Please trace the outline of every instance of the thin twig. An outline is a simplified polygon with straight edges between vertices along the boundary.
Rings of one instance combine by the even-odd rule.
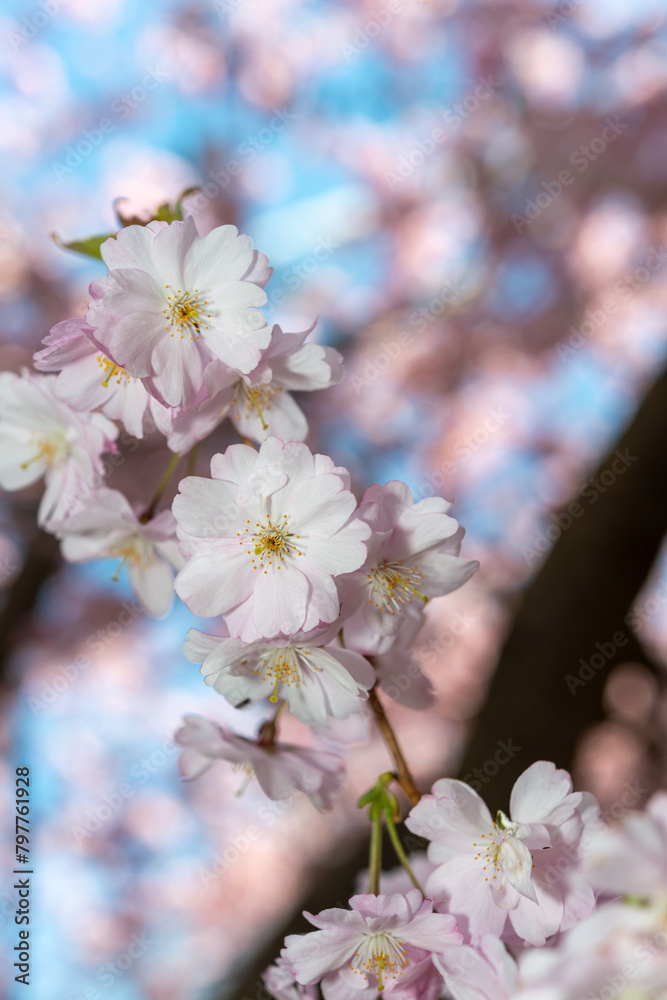
[[[398,743],[395,735],[377,695],[375,688],[369,690],[369,701],[375,715],[378,726],[395,762],[397,771],[396,779],[413,807],[421,800],[421,794],[417,788]]]

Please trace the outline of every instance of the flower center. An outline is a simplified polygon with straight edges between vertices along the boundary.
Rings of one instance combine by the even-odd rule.
[[[233,769],[245,772],[245,776],[241,785],[234,795],[237,797],[241,797],[246,790],[255,773],[253,766],[248,762],[243,763],[237,763],[233,764]]]
[[[274,690],[269,700],[274,703],[278,701],[278,689],[280,684],[292,685],[297,686],[303,681],[302,668],[298,658],[302,655],[309,656],[309,651],[299,648],[298,650],[293,647],[284,647],[273,651],[263,658],[255,673],[260,674],[262,682],[270,679],[274,682]],[[310,669],[317,670],[320,668],[306,664]]]
[[[504,874],[501,862],[499,860],[499,856],[502,845],[509,839],[514,839],[520,824],[513,823],[500,809],[489,833],[481,835],[483,843],[473,842],[473,846],[479,850],[473,859],[483,861],[483,869],[485,873],[485,881],[494,880],[500,875]]]
[[[417,595],[425,604],[429,598],[421,594],[417,588],[422,586],[424,581],[423,576],[417,566],[405,568],[400,560],[398,563],[385,564],[367,573],[370,584],[369,603],[374,603],[377,608],[390,614],[401,611],[401,606],[408,603]]]
[[[263,570],[266,575],[268,571],[267,567],[274,567],[279,570],[285,557],[294,553],[299,556],[303,555],[295,541],[301,537],[288,530],[287,515],[283,515],[283,523],[274,524],[267,513],[265,526],[257,522],[253,529],[249,519],[243,533],[237,532],[239,544],[250,543],[247,550],[252,560],[253,568]]]
[[[207,313],[204,308],[208,305],[208,301],[200,299],[198,288],[192,293],[187,291],[175,290],[168,284],[164,286],[167,291],[167,306],[163,311],[169,325],[170,322],[172,328],[171,337],[178,333],[183,340],[187,335],[193,340],[200,339],[203,329],[208,329],[208,325],[203,320],[211,318],[211,314]],[[164,330],[169,332],[170,326],[166,325]]]
[[[122,569],[126,564],[146,569],[155,559],[152,545],[140,536],[135,536],[129,536],[110,546],[108,552],[108,558],[120,558],[121,562],[112,578],[113,582],[118,580]]]
[[[474,857],[474,860],[482,859],[483,865],[483,869],[485,873],[485,881],[489,882],[490,876],[494,881],[502,871],[498,858],[502,839],[498,840],[498,831],[494,829],[488,835],[489,840],[484,840],[488,834],[482,834],[483,843],[474,842],[472,845],[478,849],[477,853]]]
[[[29,459],[21,464],[21,469],[26,469],[35,462],[43,461],[48,469],[57,464],[61,464],[69,453],[69,446],[65,432],[60,429],[56,429],[50,434],[44,434],[38,435],[31,431],[31,444],[36,450],[34,455]]]
[[[391,976],[395,980],[408,965],[403,944],[388,931],[365,935],[360,946],[349,966],[354,972],[365,976],[370,973],[376,975],[378,982],[378,991],[384,991],[383,977]]]
[[[236,393],[232,402],[233,419],[238,420],[242,417],[244,408],[247,416],[254,410],[260,418],[263,430],[268,430],[268,425],[265,421],[263,411],[271,408],[274,400],[282,388],[281,386],[261,385],[254,387],[249,386],[242,380],[238,380]]]
[[[121,384],[124,378],[128,384],[132,379],[127,373],[124,368],[116,364],[103,354],[97,354],[97,360],[98,364],[103,370],[105,377],[101,384],[105,387],[108,387],[111,379],[115,378],[117,384]]]

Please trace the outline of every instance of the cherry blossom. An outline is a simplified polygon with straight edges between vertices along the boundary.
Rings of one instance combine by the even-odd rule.
[[[609,894],[621,894],[659,901],[667,908],[667,792],[660,791],[652,795],[643,812],[629,811],[615,827],[603,827],[596,836],[587,839],[585,853],[588,879],[594,888]]]
[[[511,819],[499,810],[495,821],[480,796],[464,782],[443,778],[434,784],[431,795],[425,796],[412,810],[405,824],[413,832],[430,839],[429,858],[437,866],[425,889],[438,900],[447,897],[449,910],[456,915],[475,943],[483,934],[502,935],[508,918],[514,933],[530,944],[541,945],[557,931],[566,929],[591,912],[596,898],[580,871],[579,846],[586,823],[592,821],[596,810],[591,795],[573,792],[570,776],[551,763],[539,761],[529,767],[515,783],[510,802]]]
[[[442,975],[449,995],[455,1000],[577,1000],[584,997],[596,1000],[630,999],[653,1000],[664,996],[664,985],[667,980],[667,933],[651,924],[644,908],[612,903],[604,904],[566,933],[559,936],[553,947],[518,950],[516,961],[500,941],[491,935],[483,936],[476,945],[450,946],[434,957],[434,963]]]
[[[163,403],[170,406],[191,405],[202,385],[206,366],[214,357],[247,374],[261,361],[261,351],[270,344],[270,330],[259,308],[267,301],[263,287],[271,273],[265,256],[253,250],[251,240],[231,225],[220,226],[200,238],[192,216],[181,222],[152,222],[145,226],[129,226],[101,245],[101,253],[110,274],[90,287],[93,298],[86,317],[105,353],[131,377],[149,380],[146,387]]]
[[[476,947],[465,945],[448,946],[432,959],[435,965],[442,975],[448,992],[454,1000],[511,1000],[520,995],[517,985],[517,964],[499,939],[491,935],[486,935],[481,938]]]
[[[340,381],[343,375],[341,355],[331,348],[304,341],[313,327],[301,333],[285,333],[277,324],[273,327],[270,345],[263,353],[260,365],[251,373],[239,376],[231,386],[233,394],[229,414],[240,434],[260,442],[272,435],[286,441],[303,441],[309,430],[306,419],[300,408],[290,395],[290,391],[310,391],[324,389]]]
[[[83,507],[69,518],[60,532],[62,554],[69,562],[80,562],[105,558],[118,558],[120,562],[115,580],[122,566],[127,565],[130,582],[137,599],[150,614],[160,616],[169,610],[173,597],[173,571],[182,568],[184,560],[180,553],[175,535],[176,523],[171,511],[166,510],[144,523],[136,514],[123,494],[115,490],[101,489],[96,497],[84,503]]]
[[[285,956],[285,949],[282,949],[281,954],[273,965],[266,969],[262,975],[262,979],[267,989],[275,1000],[317,1000],[318,992],[316,985],[304,986],[297,983],[288,961]]]
[[[342,377],[341,357],[334,349],[313,343],[302,343],[313,327],[302,333],[284,333],[277,324],[273,329],[269,346],[262,354],[262,361],[248,375],[215,359],[206,368],[204,383],[190,408],[171,411],[171,422],[167,425],[160,421],[160,429],[167,434],[168,445],[175,452],[186,451],[209,434],[228,416],[241,436],[261,442],[271,435],[286,441],[303,441],[307,435],[308,425],[304,414],[288,390],[310,391],[336,384]]]
[[[290,963],[297,982],[306,985],[320,983],[325,1000],[348,1000],[350,996],[377,997],[378,991],[401,1000],[412,1000],[417,996],[426,1000],[437,1000],[442,982],[432,962],[432,954],[462,941],[453,916],[434,912],[432,900],[424,899],[418,889],[412,889],[404,894],[380,895],[355,895],[350,900],[350,910],[336,908],[325,910],[316,916],[309,913],[304,914],[318,930],[307,934],[287,936],[284,955]]]
[[[341,581],[341,591],[344,603],[356,609],[344,626],[345,645],[369,656],[388,650],[387,637],[395,636],[406,608],[418,606],[432,597],[446,594],[463,585],[478,568],[478,562],[461,559],[459,555],[464,532],[456,520],[446,513],[452,505],[438,497],[427,498],[416,503],[408,486],[401,482],[393,481],[384,486],[375,484],[366,489],[357,517],[372,529],[366,562],[358,571]]]
[[[559,937],[555,947],[531,949],[519,954],[516,987],[507,1000],[577,1000],[584,997],[601,1000],[664,1000],[667,980],[667,933],[663,914],[659,924],[649,908],[612,902],[601,905],[587,918]],[[473,994],[465,1000],[476,1000]]]
[[[380,686],[387,696],[409,708],[420,710],[427,708],[435,702],[435,692],[429,678],[421,671],[412,654],[415,639],[424,624],[425,617],[419,606],[408,604],[400,621],[400,625],[396,634],[385,638],[389,648],[373,657],[373,663]]]
[[[366,658],[332,643],[339,626],[335,622],[333,627],[304,634],[299,633],[281,641],[246,643],[234,638],[211,636],[194,629],[190,630],[184,648],[185,655],[193,662],[201,663],[205,682],[223,695],[236,707],[269,698],[276,702],[279,697],[286,700],[291,713],[306,724],[327,727],[328,717],[343,719],[360,710],[376,678],[373,669]]]
[[[265,794],[271,799],[279,800],[291,797],[295,789],[304,792],[319,811],[330,808],[341,789],[344,781],[344,767],[342,759],[338,755],[285,744],[250,740],[232,733],[209,720],[196,715],[186,715],[184,719],[184,726],[177,731],[174,739],[184,748],[179,760],[180,771],[186,780],[194,780],[221,759],[239,766],[246,772],[243,788],[254,775]]]
[[[104,473],[102,453],[113,450],[118,428],[101,414],[78,413],[56,397],[55,390],[56,377],[32,374],[25,370],[19,375],[7,372],[0,373],[0,487],[9,491],[21,490],[44,477],[46,486],[38,511],[38,524],[50,529],[63,520],[85,499],[95,494],[101,485]]]
[[[108,418],[121,421],[128,433],[138,438],[143,438],[145,421],[149,425],[150,414],[163,420],[170,412],[150,395],[140,379],[131,378],[125,370],[111,361],[91,338],[93,331],[83,319],[74,318],[56,324],[43,342],[47,346],[33,357],[35,366],[41,372],[59,372],[55,382],[55,395],[77,411],[90,411],[100,408]]]
[[[223,614],[231,636],[250,642],[305,632],[339,618],[339,597],[334,578],[361,565],[367,555],[364,541],[371,531],[363,521],[353,518],[356,502],[349,488],[349,475],[326,456],[312,454],[304,444],[269,438],[258,451],[246,445],[234,445],[211,460],[211,480],[193,476],[183,480],[173,504],[182,550],[189,561],[175,581],[176,591],[194,613],[202,617]]]

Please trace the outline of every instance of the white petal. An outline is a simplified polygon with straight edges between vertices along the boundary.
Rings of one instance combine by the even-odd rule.
[[[499,848],[498,861],[509,883],[522,895],[536,903],[537,899],[531,878],[532,868],[532,855],[526,846],[518,839],[514,837],[506,837]]]

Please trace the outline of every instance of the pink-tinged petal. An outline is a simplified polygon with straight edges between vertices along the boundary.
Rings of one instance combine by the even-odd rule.
[[[236,310],[210,319],[208,327],[205,331],[205,341],[208,349],[214,357],[244,374],[253,370],[260,363],[262,349],[267,346],[270,336],[270,331],[263,318],[262,314],[252,308],[256,304],[253,300],[260,296],[260,290],[256,289],[254,295],[248,293],[243,297],[251,301],[239,305]],[[248,285],[249,289],[256,287]]]
[[[93,328],[91,335],[94,339],[97,335],[93,318],[97,318],[105,312],[117,317],[148,313],[155,316],[156,321],[161,321],[164,328],[168,323],[166,316],[167,301],[165,290],[160,282],[155,280],[149,275],[139,270],[128,269],[113,271],[108,275],[103,297],[101,302],[91,304],[87,320]]]
[[[359,928],[341,925],[334,928],[312,932],[299,938],[288,939],[286,954],[298,982],[305,985],[318,982],[326,973],[338,970],[343,965],[347,964],[354,955],[361,939]]]
[[[152,254],[155,271],[159,277],[161,286],[169,285],[169,292],[182,290],[194,292],[194,286],[190,288],[186,285],[184,276],[187,258],[194,243],[200,241],[193,217],[189,216],[184,222],[177,221],[162,228],[155,236],[152,250]]]
[[[520,894],[536,903],[537,899],[531,878],[532,866],[533,862],[531,853],[523,842],[514,837],[506,837],[501,845],[498,854],[498,861],[507,880]]]
[[[539,879],[535,877],[534,886],[537,899],[537,903],[522,896],[517,906],[508,913],[511,924],[517,935],[529,944],[539,947],[545,944],[546,940],[559,930],[563,916],[564,908],[561,894],[552,887],[541,884]]]
[[[244,406],[239,405],[230,412],[230,416],[238,433],[253,440],[260,442],[271,436],[290,441],[304,441],[308,432],[308,424],[303,412],[288,392],[279,392],[262,411],[261,417],[256,409],[248,405]]]
[[[96,353],[96,347],[88,338],[85,332],[91,329],[83,318],[72,318],[56,324],[44,340],[46,348],[34,355],[33,362],[36,369],[43,372],[60,370],[67,365]]]
[[[424,710],[434,704],[436,699],[436,694],[431,682],[414,663],[408,663],[408,673],[383,671],[379,681],[382,691],[396,702],[414,710]]]
[[[201,290],[208,290],[217,287],[221,280],[225,283],[240,280],[252,265],[253,259],[252,243],[249,237],[244,235],[239,236],[238,231],[233,225],[224,225],[215,228],[205,236],[196,241],[189,247],[185,264],[184,279],[188,287],[197,285]]]
[[[203,756],[195,747],[186,747],[181,753],[179,757],[179,769],[184,780],[189,781],[195,780],[208,770],[217,762],[216,759]]]
[[[273,376],[276,383],[291,391],[309,391],[325,388],[342,380],[342,357],[337,351],[312,343],[308,343],[299,348],[296,352],[277,358],[270,359]]]
[[[522,823],[560,823],[570,816],[580,801],[579,795],[574,802],[568,798],[573,789],[570,775],[564,770],[558,770],[552,762],[538,761],[531,765],[515,782],[510,801],[510,811],[513,822]]]
[[[193,557],[178,575],[174,583],[174,588],[179,596],[195,614],[201,617],[212,617],[219,614],[225,615],[247,599],[252,592],[253,580],[253,571],[247,556],[227,555],[223,561],[214,554]]]
[[[455,917],[449,914],[429,913],[414,916],[407,925],[401,929],[401,938],[405,943],[434,952],[441,951],[444,947],[462,943],[463,938],[458,929]]]
[[[143,378],[152,375],[152,358],[154,350],[165,334],[159,319],[153,313],[134,313],[120,319],[115,326],[107,351],[117,364],[121,365],[131,377]]]
[[[308,536],[305,547],[305,554],[309,562],[316,564],[323,571],[329,573],[333,576],[353,571],[361,566],[365,560],[366,550],[365,540],[367,526],[362,522],[350,521],[337,533],[326,539],[318,539]]]
[[[376,679],[373,667],[365,657],[350,650],[335,646],[329,646],[323,651],[340,664],[344,670],[350,674],[358,686],[366,690],[372,687]]]
[[[290,481],[295,484],[304,479],[333,472],[333,468],[329,467],[316,473],[315,468],[315,462],[316,458],[305,444],[298,442],[284,442],[276,438],[270,438],[262,443],[257,460],[259,465],[280,466],[287,474]]]
[[[423,577],[423,586],[429,597],[443,596],[463,586],[479,568],[479,562],[475,560],[467,560],[445,553],[430,551],[419,556],[418,565]]]
[[[318,571],[311,563],[309,566],[301,565],[299,567],[309,580],[311,589],[309,595],[308,613],[304,623],[299,627],[305,630],[317,627],[321,623],[332,623],[339,617],[340,609],[337,590],[333,578]]]
[[[186,641],[183,644],[183,650],[186,657],[193,663],[203,663],[206,658],[217,651],[220,644],[223,640],[223,637],[215,636],[204,633],[192,627],[188,632]]]
[[[197,340],[183,334],[166,334],[156,343],[152,355],[152,373],[155,384],[165,402],[170,406],[191,405],[194,401],[203,384],[204,376],[204,365]]]
[[[33,433],[27,428],[11,428],[0,422],[0,487],[7,491],[14,491],[22,489],[39,480],[45,473],[47,466],[45,459],[29,461],[35,453]]]
[[[144,415],[151,402],[151,398],[141,381],[133,379],[123,375],[120,379],[116,379],[116,387],[112,395],[102,402],[103,412],[111,419],[120,420],[129,434],[140,439],[143,437],[144,427]]]
[[[236,763],[242,763],[247,759],[237,741],[227,739],[219,727],[209,720],[196,715],[185,715],[184,724],[176,733],[174,738],[184,749],[179,758],[179,767],[185,780],[193,780],[198,777],[218,760],[223,759]]]
[[[223,537],[234,538],[243,521],[235,501],[235,490],[224,482],[196,477],[187,477],[179,483],[179,494],[173,499],[172,510],[179,524],[188,534],[202,539]]]
[[[306,479],[296,484],[289,494],[289,505],[299,529],[310,539],[328,539],[346,525],[357,505],[353,495],[342,488],[341,480],[336,475],[319,475],[316,482],[317,489],[313,489],[314,483],[310,480]],[[357,537],[371,534],[360,529]]]
[[[588,917],[593,911],[596,901],[595,892],[583,876],[576,872],[571,872],[568,877],[563,888],[563,914],[560,924],[559,930],[564,931],[568,930],[580,921]]]
[[[514,997],[517,978],[517,968],[516,963],[505,947],[497,938],[486,936],[480,940],[477,949],[470,946],[447,947],[441,954],[434,956],[433,960],[436,967],[443,976],[448,992],[454,1000],[510,1000]]]
[[[252,261],[248,269],[242,276],[243,280],[257,285],[264,289],[273,274],[273,269],[269,264],[268,256],[259,251],[253,250]]]
[[[282,488],[288,481],[287,473],[278,467],[264,466],[257,466],[247,476],[239,487],[236,496],[236,503],[250,516],[255,515],[263,518],[267,499]]]
[[[271,799],[277,801],[288,798],[293,794],[294,782],[289,772],[284,766],[284,761],[281,755],[274,758],[263,751],[260,755],[253,755],[252,764],[259,784],[263,792]]]
[[[157,282],[159,279],[154,267],[152,252],[155,235],[154,230],[138,225],[122,228],[115,238],[111,238],[102,243],[100,249],[103,260],[109,270],[135,268],[148,274]]]
[[[224,454],[216,454],[211,461],[211,474],[214,480],[223,480],[239,486],[246,477],[252,473],[258,461],[258,453],[250,446],[242,444],[229,446]]]
[[[487,933],[499,937],[507,920],[506,911],[495,905],[493,889],[491,883],[492,876],[485,882],[487,877],[478,862],[462,856],[448,862],[435,871],[429,880],[428,885],[440,875],[440,881],[446,884],[447,909],[456,916],[459,927],[464,935],[469,935],[474,942]],[[530,901],[525,901],[527,905],[535,907]]]
[[[256,570],[257,579],[254,588],[254,618],[255,634],[250,638],[247,633],[242,638],[246,641],[252,641],[263,636],[271,637],[284,632],[295,632],[304,627],[310,593],[309,581],[298,569],[285,563],[282,569]]]
[[[414,503],[414,497],[409,487],[401,481],[394,480],[385,485],[373,484],[366,488],[363,495],[362,504],[373,503],[385,507],[390,517],[389,523],[393,524],[404,508],[410,508]]]
[[[455,548],[460,548],[460,538],[461,532],[457,521],[448,515],[435,513],[418,513],[420,503],[403,512],[394,526],[392,544],[392,559],[398,560],[418,558],[415,554],[423,552],[433,546],[441,546],[456,535],[457,541]],[[453,554],[459,554],[456,550]]]
[[[472,855],[477,853],[477,847],[483,835],[488,839],[493,828],[493,822],[487,806],[478,794],[465,783],[454,779],[442,779],[433,784],[432,795],[426,795],[411,811],[405,823],[412,832],[442,844],[450,850]]]
[[[159,617],[166,614],[170,609],[173,599],[173,574],[169,565],[161,558],[157,557],[146,565],[138,565],[130,564],[128,568],[128,574],[134,592],[140,602],[149,614]]]

